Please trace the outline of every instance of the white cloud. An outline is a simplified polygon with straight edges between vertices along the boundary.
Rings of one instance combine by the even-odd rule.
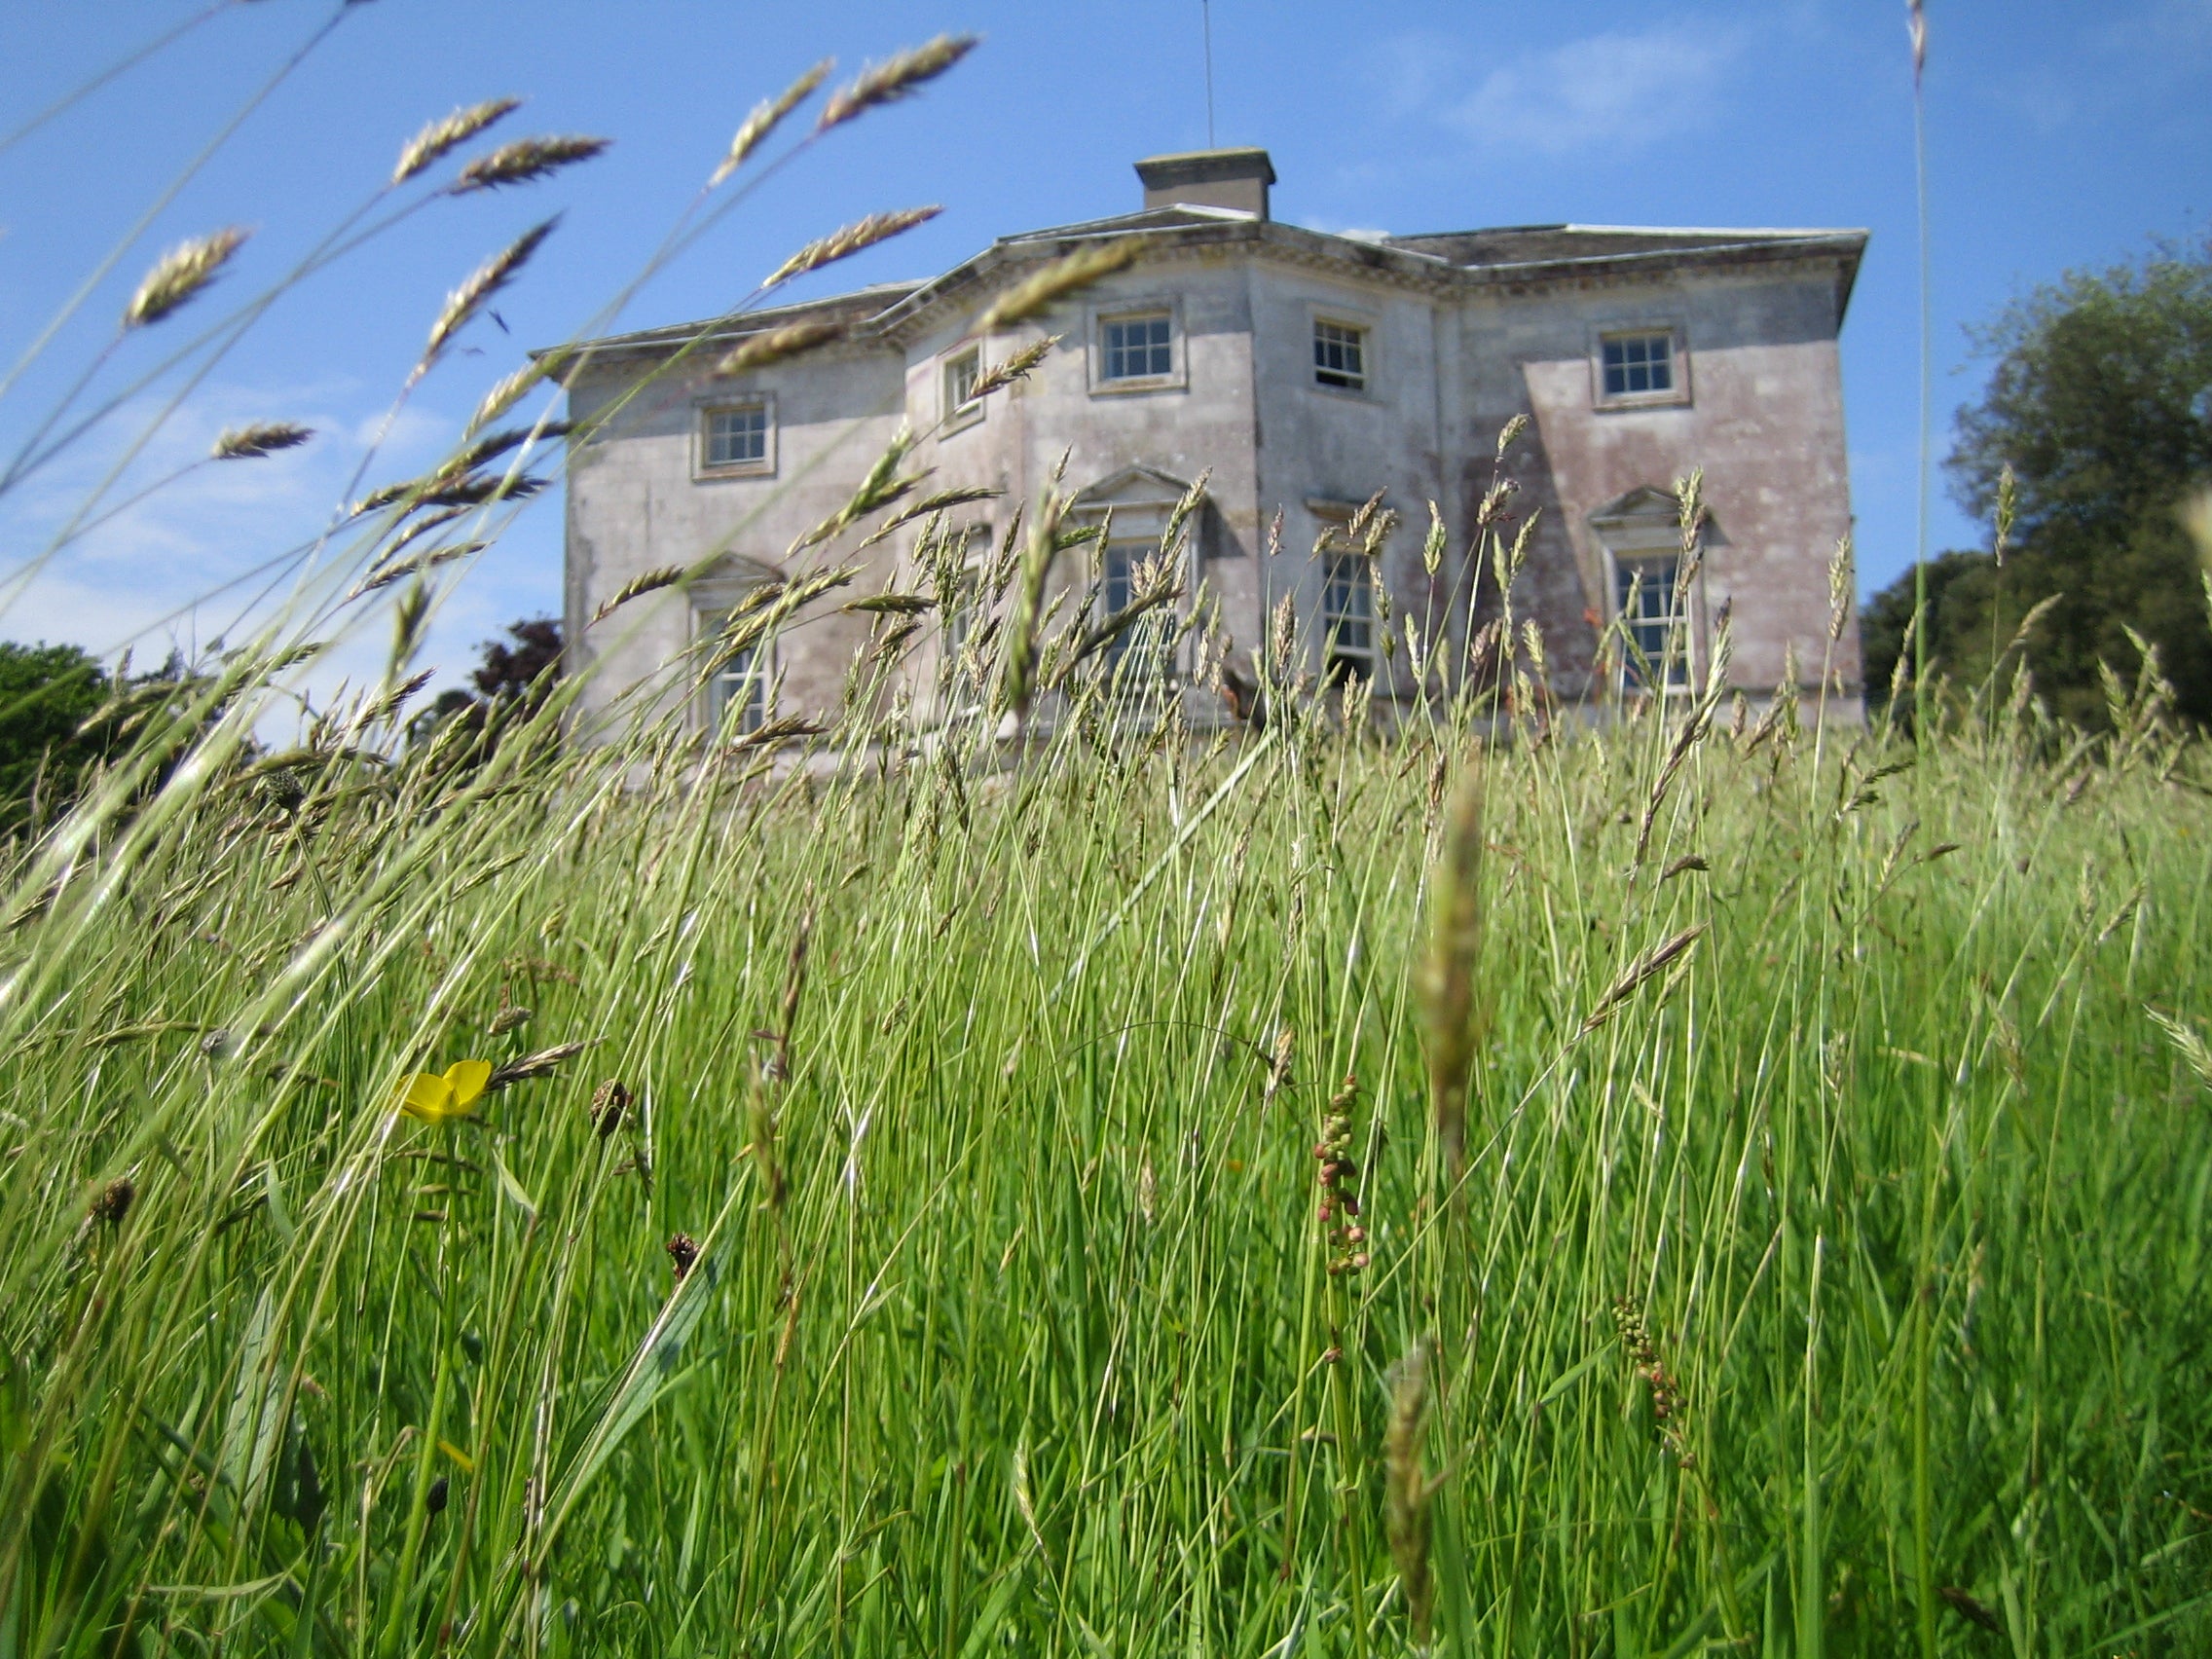
[[[74,643],[105,655],[128,645],[141,665],[176,649],[195,657],[226,634],[238,645],[287,602],[292,582],[278,556],[323,534],[385,419],[354,387],[332,385],[264,388],[213,385],[203,387],[162,427],[91,515],[94,518],[158,479],[169,483],[73,537],[24,585],[12,578],[74,520],[156,403],[135,404],[46,470],[0,498],[0,545],[12,555],[0,571],[0,638]],[[457,584],[450,571],[420,663],[453,680],[472,666],[476,644],[519,614],[559,605],[558,569],[540,570],[560,513],[556,487],[529,513],[551,529],[515,528],[518,548],[497,551]],[[419,471],[441,457],[460,433],[457,420],[412,407],[389,424],[363,482],[370,487]],[[308,689],[320,701],[344,679],[357,684],[378,675],[384,662],[389,627],[381,615],[363,613],[335,651],[308,673]],[[280,416],[316,429],[309,446],[258,460],[197,464],[222,428]],[[535,457],[539,472],[559,460],[557,446]],[[348,544],[343,534],[331,543],[334,555]]]
[[[1745,44],[1743,31],[1733,26],[1676,22],[1633,32],[1611,31],[1521,56],[1492,70],[1466,99],[1442,111],[1443,119],[1486,146],[1556,157],[1590,151],[1641,147],[1703,126],[1716,106]]]

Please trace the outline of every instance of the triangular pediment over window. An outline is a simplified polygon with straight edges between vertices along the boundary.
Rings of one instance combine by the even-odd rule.
[[[1158,468],[1139,463],[1126,466],[1091,484],[1077,495],[1074,504],[1079,511],[1098,511],[1110,506],[1118,509],[1130,508],[1172,509],[1190,490],[1190,483]]]
[[[1590,513],[1589,523],[1606,548],[1617,555],[1678,550],[1680,542],[1679,504],[1672,490],[1646,484],[1634,489]],[[1725,543],[1717,525],[1709,513],[1705,523],[1703,539],[1709,546]]]
[[[709,611],[725,610],[736,605],[748,591],[763,583],[782,579],[782,572],[772,565],[748,555],[726,554],[713,568],[690,584],[690,598],[695,608]]]

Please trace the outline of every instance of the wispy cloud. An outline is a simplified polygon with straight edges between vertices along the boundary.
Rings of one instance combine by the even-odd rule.
[[[1677,20],[1636,31],[1607,31],[1516,57],[1492,69],[1465,99],[1437,111],[1446,122],[1488,148],[1559,157],[1582,153],[1641,148],[1703,126],[1711,117],[1747,44],[1741,27]]]
[[[1728,93],[1756,35],[1804,23],[1790,7],[1750,20],[1707,12],[1673,16],[1641,28],[1611,29],[1505,56],[1477,56],[1459,40],[1432,32],[1409,31],[1381,40],[1367,56],[1367,79],[1378,108],[1393,118],[1424,122],[1465,136],[1488,155],[1531,155],[1551,158],[1630,153],[1707,127],[1728,104]]]
[[[143,484],[168,478],[164,489],[85,528],[25,584],[0,582],[0,638],[74,642],[105,655],[128,645],[141,664],[176,649],[192,657],[224,640],[238,645],[285,606],[299,563],[280,556],[323,534],[383,417],[361,411],[356,389],[343,385],[260,388],[207,386],[159,431],[106,500],[123,501]],[[478,642],[513,616],[558,601],[542,532],[523,536],[536,558],[494,558],[463,582],[442,581],[437,614],[422,662],[464,672]],[[11,575],[69,524],[113,461],[119,438],[89,442],[0,502],[0,543],[14,554],[4,572]],[[451,417],[411,409],[387,431],[366,484],[417,471],[442,455],[460,428]],[[216,431],[275,413],[317,429],[309,446],[257,461],[203,461]],[[372,678],[383,660],[386,624],[371,612],[352,618],[347,643],[308,677],[312,690],[325,696],[338,681]],[[126,434],[152,409],[126,409],[113,424]],[[327,557],[343,559],[350,537],[340,535]]]

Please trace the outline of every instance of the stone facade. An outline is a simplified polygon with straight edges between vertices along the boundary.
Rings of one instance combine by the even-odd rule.
[[[1504,463],[1514,516],[1538,513],[1514,608],[1542,627],[1554,693],[1591,705],[1656,681],[1619,642],[1684,642],[1696,676],[1722,606],[1733,615],[1732,681],[1756,699],[1776,690],[1792,650],[1808,691],[1828,648],[1828,562],[1851,525],[1837,336],[1865,239],[1862,232],[1661,230],[1547,226],[1367,240],[1317,233],[1268,218],[1266,154],[1235,150],[1140,163],[1148,205],[1126,216],[1005,239],[943,276],[768,313],[592,342],[571,359],[566,611],[574,667],[593,669],[586,716],[653,676],[762,577],[790,573],[793,544],[841,505],[903,424],[923,434],[908,463],[935,469],[927,488],[986,487],[997,498],[962,509],[979,559],[1062,458],[1082,514],[1113,507],[1114,541],[1158,535],[1172,503],[1203,473],[1188,583],[1217,597],[1240,660],[1265,636],[1271,608],[1290,595],[1310,664],[1371,673],[1379,695],[1405,694],[1405,658],[1357,627],[1361,608],[1459,648],[1498,597],[1467,548],[1507,421],[1528,418]],[[876,617],[813,613],[779,636],[744,719],[832,710]],[[993,298],[1048,261],[1099,240],[1142,236],[1136,262],[1019,327],[982,339],[973,328]],[[1713,528],[1684,619],[1667,602],[1675,481],[1702,466]],[[1313,552],[1317,537],[1377,492],[1404,520],[1366,574]],[[842,324],[840,339],[751,373],[719,377],[709,368],[742,338],[808,318]],[[1027,382],[962,409],[958,377],[1050,334],[1062,338]],[[589,622],[602,601],[643,571],[706,565],[706,574]],[[903,585],[916,527],[866,550],[862,590]],[[1432,580],[1420,556],[1430,501],[1443,513],[1453,549]],[[1063,558],[1061,581],[1113,587],[1106,552]],[[918,709],[938,681],[934,629],[910,659]],[[1836,674],[1855,700],[1860,662],[1855,621],[1833,653]],[[1601,634],[1627,603],[1641,620],[1600,657]],[[803,565],[850,552],[852,535],[800,556]]]

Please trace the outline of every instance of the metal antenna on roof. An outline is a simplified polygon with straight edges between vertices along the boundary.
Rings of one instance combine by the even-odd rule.
[[[1216,148],[1213,78],[1210,26],[1210,0],[1201,0],[1202,27],[1203,31],[1207,124],[1207,148]]]

